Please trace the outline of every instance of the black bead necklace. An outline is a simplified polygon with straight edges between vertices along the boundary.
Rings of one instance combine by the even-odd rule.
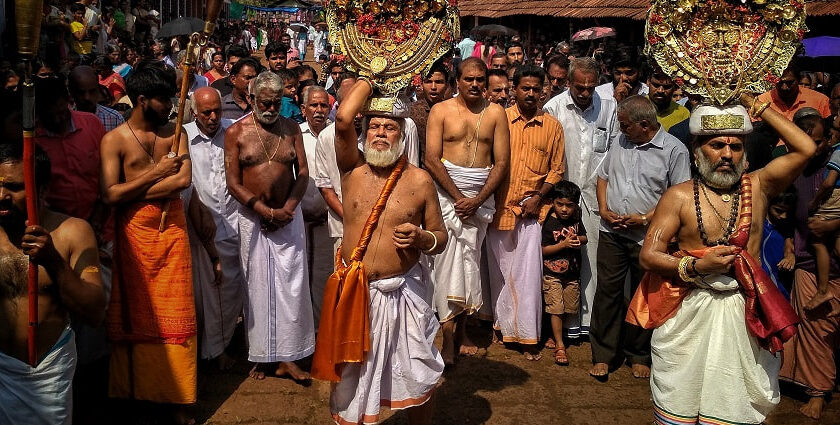
[[[698,227],[701,239],[705,246],[727,245],[730,237],[734,233],[737,223],[740,198],[740,182],[737,191],[734,197],[731,208],[729,222],[726,231],[721,238],[715,241],[709,241],[705,229],[703,222],[699,193],[699,188],[700,180],[695,178],[693,181],[694,200]],[[713,208],[715,207],[710,204]]]

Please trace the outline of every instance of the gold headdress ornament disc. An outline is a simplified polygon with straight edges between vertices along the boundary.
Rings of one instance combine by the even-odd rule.
[[[806,30],[804,0],[652,0],[646,23],[646,54],[654,59],[664,72],[673,78],[687,93],[700,95],[718,105],[736,102],[742,91],[758,93],[765,92],[773,87],[793,56]]]
[[[330,0],[326,6],[326,18],[329,29],[329,39],[336,52],[344,56],[346,68],[370,80],[377,92],[366,106],[368,110],[389,113],[399,92],[409,85],[415,75],[425,75],[436,61],[451,49],[460,32],[459,18],[456,0]]]

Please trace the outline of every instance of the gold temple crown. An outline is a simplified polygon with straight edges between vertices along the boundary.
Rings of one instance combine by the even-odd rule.
[[[745,117],[739,115],[726,114],[722,115],[705,115],[701,116],[701,126],[702,130],[717,130],[740,129],[744,127],[745,121],[744,123]]]

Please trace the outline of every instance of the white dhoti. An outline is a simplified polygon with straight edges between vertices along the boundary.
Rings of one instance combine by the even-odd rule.
[[[435,291],[435,306],[441,322],[448,321],[463,311],[470,315],[481,308],[483,302],[480,271],[481,249],[487,230],[488,224],[492,221],[495,210],[493,197],[489,197],[477,210],[473,216],[466,220],[460,219],[455,211],[453,199],[440,187],[436,185],[444,223],[448,234],[448,241],[443,252],[432,257],[432,263]],[[451,179],[464,196],[475,197],[487,181],[491,168],[473,168],[461,167],[444,160],[443,163]]]
[[[270,233],[261,230],[259,218],[252,210],[242,208],[240,220],[241,254],[244,273],[248,288],[248,299],[246,313],[246,326],[249,345],[249,361],[261,363],[294,361],[309,356],[314,352],[315,338],[312,307],[308,277],[304,223],[301,210],[298,206],[292,222]]]
[[[755,337],[750,334],[746,326],[744,297],[738,290],[738,283],[732,278],[724,275],[706,279],[711,289],[696,288],[684,299],[675,316],[653,331],[651,342],[652,365],[651,386],[656,423],[669,425],[698,424],[760,424],[779,402],[778,373],[781,365],[780,358],[759,347]]]
[[[568,338],[577,338],[583,335],[588,335],[592,314],[592,310],[597,284],[597,253],[600,223],[600,215],[584,205],[582,200],[581,207],[581,220],[584,226],[588,231],[587,235],[588,239],[587,243],[581,248],[582,256],[580,276],[580,315],[567,315],[562,322]]]
[[[232,339],[238,318],[242,312],[245,299],[245,283],[240,260],[240,242],[238,237],[215,241],[215,246],[220,259],[223,276],[220,285],[215,285],[211,261],[201,243],[191,230],[190,237],[193,265],[192,269],[200,351],[200,359],[212,359],[221,355]]]
[[[70,424],[72,419],[72,381],[76,366],[76,345],[73,331],[68,325],[51,349],[34,368],[18,359],[0,352],[0,424]]]
[[[488,263],[491,291],[498,292],[495,308],[495,328],[501,330],[504,342],[515,342],[525,344],[535,344],[539,341],[542,315],[542,264],[541,225],[534,219],[524,219],[518,218],[514,230],[501,231],[491,227],[487,236]]]
[[[330,400],[330,409],[336,422],[342,424],[374,423],[378,421],[381,407],[403,409],[424,404],[431,396],[442,375],[444,364],[440,354],[433,344],[439,325],[432,310],[429,289],[431,282],[423,267],[418,264],[403,275],[369,282],[370,306],[370,327],[371,349],[364,362],[345,365],[341,375],[341,381],[334,385]]]

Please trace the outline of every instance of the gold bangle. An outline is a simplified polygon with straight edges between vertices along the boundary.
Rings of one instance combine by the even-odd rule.
[[[678,270],[677,268],[679,278],[685,282],[692,282],[695,280],[689,276],[687,268],[689,262],[694,258],[690,256],[686,256],[681,258],[678,265]]]
[[[427,254],[433,251],[437,247],[438,241],[437,237],[436,236],[433,232],[427,230],[423,230],[427,233],[430,234],[433,238],[433,245],[429,249],[423,250],[422,251]]]
[[[752,107],[750,109],[750,115],[754,118],[760,118],[760,117],[766,109],[770,106],[770,102],[766,102],[762,104],[759,105],[758,109],[756,109],[756,102],[754,102]]]

